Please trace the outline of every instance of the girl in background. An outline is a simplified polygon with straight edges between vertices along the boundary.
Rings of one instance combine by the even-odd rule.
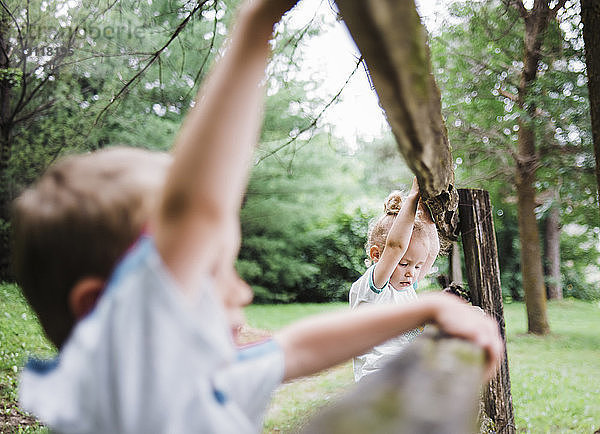
[[[439,240],[435,226],[428,212],[423,206],[419,206],[419,188],[415,177],[409,195],[402,199],[400,192],[394,191],[388,197],[384,205],[384,214],[371,224],[367,236],[366,250],[372,264],[362,276],[352,285],[349,295],[350,308],[355,309],[364,304],[403,304],[417,300],[416,284],[428,273],[436,258],[439,251]],[[357,382],[366,375],[376,371],[397,354],[420,333],[421,329],[415,329],[375,347],[369,352],[354,358],[354,375]]]

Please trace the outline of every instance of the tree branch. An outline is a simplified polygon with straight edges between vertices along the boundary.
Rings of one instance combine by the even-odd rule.
[[[56,101],[56,100],[52,99],[46,103],[42,105],[37,107],[29,113],[21,116],[22,117],[16,118],[12,121],[15,124],[28,120],[52,107]]]
[[[189,21],[195,14],[209,0],[203,0],[197,4],[194,8],[177,27],[169,39],[160,49],[155,52],[151,58],[142,69],[135,74],[120,90],[100,112],[92,124],[92,129],[98,125],[100,119],[120,96],[127,92],[130,86],[142,76],[145,72],[158,58],[167,47],[176,39],[179,34],[187,25]]]
[[[15,27],[17,31],[19,43],[21,47],[22,51],[24,51],[24,40],[22,34],[21,29],[18,22],[3,0],[0,0],[0,4],[14,23]]]
[[[554,19],[558,13],[559,10],[565,6],[567,0],[559,0],[557,4],[552,8],[550,10],[550,19]]]
[[[309,125],[303,128],[296,134],[283,144],[279,146],[270,152],[263,156],[259,158],[255,164],[257,165],[266,159],[288,146],[295,141],[296,141],[299,136],[305,132],[315,127],[320,119],[326,111],[339,97],[351,79],[358,69],[363,60],[362,55],[358,60],[355,67],[348,77],[343,85],[333,98],[327,103],[319,113],[313,120]]]
[[[212,31],[213,35],[201,65],[197,72],[192,85],[184,97],[184,101],[188,100],[190,94],[195,88],[200,76],[204,70],[209,58],[211,53],[213,50],[217,32],[217,25],[218,21],[216,11],[217,13],[217,7],[218,3],[216,0],[214,3],[215,15],[213,23],[213,27]],[[183,71],[183,64],[182,69]]]
[[[518,103],[518,96],[514,94],[503,89],[497,89],[498,93],[503,96],[509,99],[515,103]]]
[[[519,13],[523,19],[524,19],[528,18],[529,14],[527,10],[524,5],[522,0],[503,0],[503,1],[507,6],[508,7],[514,7]]]

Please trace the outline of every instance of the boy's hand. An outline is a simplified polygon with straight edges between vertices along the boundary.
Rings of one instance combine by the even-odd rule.
[[[499,332],[499,327],[496,321],[481,310],[477,310],[457,297],[438,293],[423,296],[422,300],[433,304],[433,323],[448,334],[466,339],[483,348],[487,357],[486,376],[488,380],[493,377],[504,355],[504,345]]]
[[[261,16],[269,21],[269,25],[273,25],[279,21],[284,14],[294,7],[298,0],[248,0],[246,6],[255,10]]]

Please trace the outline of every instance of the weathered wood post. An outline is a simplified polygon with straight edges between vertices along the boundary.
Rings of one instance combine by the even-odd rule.
[[[484,358],[482,350],[470,343],[459,339],[444,337],[435,330],[431,330],[414,342],[379,372],[369,375],[359,382],[351,392],[313,419],[300,432],[304,434],[385,434],[396,433],[419,434],[467,434],[477,432],[477,415]]]
[[[502,338],[506,343],[504,318],[496,240],[490,199],[488,191],[473,189],[459,189],[459,220],[467,274],[472,304],[480,307],[497,320]],[[485,414],[494,424],[493,432],[502,433],[516,433],[514,418],[507,357],[505,348],[505,357],[496,375],[484,389],[484,397],[483,402]]]

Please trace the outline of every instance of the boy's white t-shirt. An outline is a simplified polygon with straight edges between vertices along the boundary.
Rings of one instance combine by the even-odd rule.
[[[388,281],[381,290],[375,287],[373,280],[373,274],[376,264],[374,264],[355,282],[352,285],[349,294],[349,301],[351,309],[355,309],[364,304],[403,304],[415,301],[418,297],[413,286],[406,287],[399,290],[394,288]],[[370,374],[379,370],[390,360],[396,355],[400,353],[404,347],[421,333],[421,329],[415,329],[387,341],[373,348],[368,352],[353,359],[355,381],[357,382],[366,375]]]
[[[213,285],[208,276],[194,300],[184,297],[162,262],[151,238],[143,237],[117,268],[96,308],[77,325],[55,361],[47,362],[31,362],[21,374],[20,401],[22,408],[31,412],[54,430],[61,433],[251,433],[261,431],[262,417],[274,389],[281,383],[284,372],[283,351],[273,340],[240,350],[234,347],[223,307],[215,298]]]

